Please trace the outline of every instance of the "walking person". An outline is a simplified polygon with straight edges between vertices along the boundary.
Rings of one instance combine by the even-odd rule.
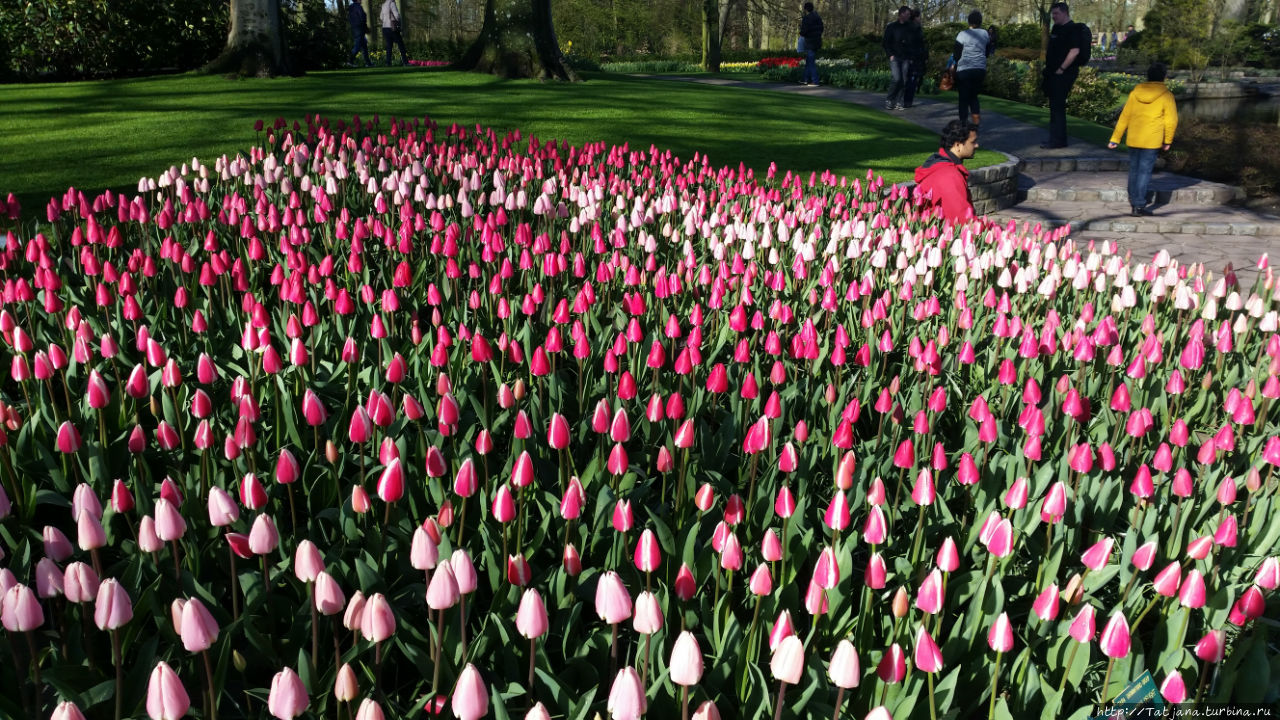
[[[911,59],[918,53],[917,46],[923,44],[922,30],[911,22],[911,8],[903,5],[898,12],[897,19],[886,26],[883,38],[883,47],[889,59],[892,79],[888,92],[885,106],[887,110],[903,110],[902,95],[909,77]]]
[[[816,86],[820,84],[816,65],[816,52],[821,49],[824,26],[821,18],[815,10],[812,2],[805,2],[803,6],[803,14],[800,26],[799,35],[803,40],[806,64],[802,76],[802,84]]]
[[[401,17],[396,0],[385,0],[381,6],[380,17],[386,55],[386,65],[392,65],[393,44],[400,49],[402,65],[408,65],[407,54],[401,32]]]
[[[1050,16],[1053,23],[1049,38],[1042,88],[1049,101],[1049,140],[1039,147],[1047,149],[1067,147],[1066,100],[1079,73],[1078,58],[1083,51],[1081,46],[1089,42],[1081,26],[1071,21],[1069,7],[1066,2],[1055,2],[1051,7]]]
[[[1138,85],[1130,93],[1108,144],[1108,148],[1115,149],[1123,136],[1129,149],[1128,197],[1133,216],[1151,216],[1147,198],[1150,181],[1158,153],[1169,150],[1178,122],[1175,99],[1165,84],[1167,69],[1162,63],[1154,63],[1147,69],[1147,81]]]
[[[369,68],[372,64],[370,60],[367,37],[368,33],[367,16],[360,2],[351,2],[348,8],[348,17],[353,46],[350,55],[348,65],[354,66],[357,55],[363,50],[365,66]]]
[[[988,32],[981,27],[983,18],[981,12],[974,10],[968,16],[969,28],[958,33],[955,39],[953,55],[956,65],[956,73],[955,84],[959,99],[958,111],[960,120],[967,120],[975,126],[980,124],[980,110],[979,95],[985,82],[988,52],[992,41]]]
[[[918,91],[923,78],[924,71],[927,66],[928,50],[927,44],[922,41],[918,46],[916,54],[911,58],[908,79],[903,95],[903,108],[912,108],[915,95]],[[920,32],[920,37],[923,38],[921,11],[917,8],[913,8],[911,22]]]

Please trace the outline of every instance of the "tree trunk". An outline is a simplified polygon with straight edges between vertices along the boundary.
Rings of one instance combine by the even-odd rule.
[[[231,24],[226,47],[221,54],[205,67],[205,71],[211,73],[229,73],[241,76],[252,76],[265,77],[289,74],[290,70],[283,34],[283,23],[279,0],[230,0],[230,14]]]
[[[703,0],[702,7],[702,59],[701,64],[704,70],[711,72],[718,72],[720,68],[719,0]]]
[[[486,0],[484,20],[480,34],[456,66],[461,69],[493,74],[506,78],[531,78],[576,81],[578,77],[565,63],[556,38],[551,11],[551,0]]]

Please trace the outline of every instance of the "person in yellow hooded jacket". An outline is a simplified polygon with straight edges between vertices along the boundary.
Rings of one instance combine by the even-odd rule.
[[[1123,136],[1129,149],[1128,196],[1133,216],[1151,215],[1147,198],[1150,181],[1158,153],[1170,148],[1178,123],[1176,103],[1165,82],[1167,71],[1162,63],[1154,63],[1147,70],[1147,81],[1136,86],[1128,97],[1108,145],[1114,150]]]

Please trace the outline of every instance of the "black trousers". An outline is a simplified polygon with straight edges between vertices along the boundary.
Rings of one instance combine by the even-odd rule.
[[[1078,70],[1071,68],[1059,75],[1056,71],[1048,72],[1044,77],[1043,89],[1048,99],[1049,105],[1049,146],[1065,146],[1067,142],[1066,113],[1066,100],[1078,75]]]
[[[955,85],[959,98],[959,105],[958,112],[960,120],[969,120],[971,115],[980,114],[979,94],[983,87],[986,73],[986,69],[967,69],[956,73]]]
[[[386,64],[390,65],[392,62],[393,45],[398,47],[402,58],[402,62],[407,64],[407,54],[400,30],[386,27],[382,28],[385,49],[386,53]]]

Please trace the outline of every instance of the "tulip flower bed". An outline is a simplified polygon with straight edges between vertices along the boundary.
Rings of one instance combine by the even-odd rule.
[[[1277,607],[1275,398],[1280,394],[1280,338],[1269,267],[1253,290],[1160,257],[1136,261],[1038,229],[976,222],[956,227],[876,178],[763,174],[651,149],[563,144],[421,121],[329,120],[267,126],[246,155],[176,166],[127,193],[65,191],[32,222],[7,202],[0,320],[6,365],[0,440],[0,609],[4,625],[0,712],[17,717],[418,717],[745,717],[1082,717],[1148,670],[1168,702],[1275,701],[1274,657],[1257,618]]]

